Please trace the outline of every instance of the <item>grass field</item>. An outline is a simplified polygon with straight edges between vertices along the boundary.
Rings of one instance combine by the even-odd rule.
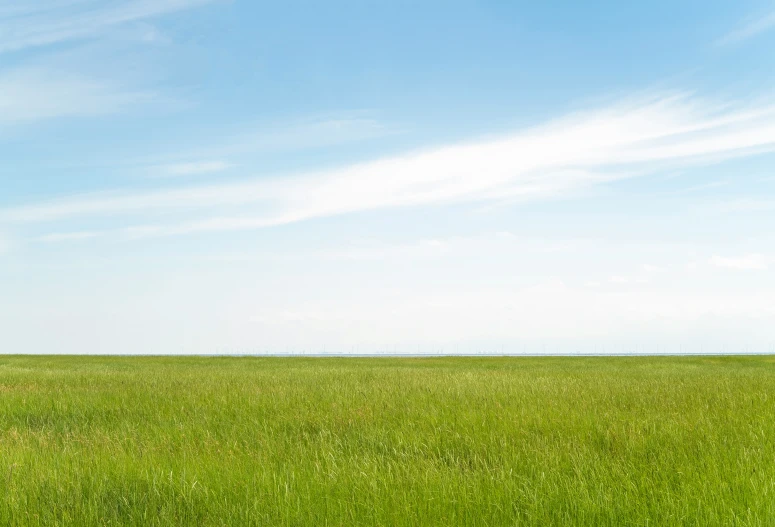
[[[775,525],[775,357],[318,359],[298,358],[180,358],[32,357],[0,356],[0,525]]]

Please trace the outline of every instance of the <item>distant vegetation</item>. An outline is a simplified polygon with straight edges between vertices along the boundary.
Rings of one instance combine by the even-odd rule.
[[[775,525],[775,357],[469,358],[408,359],[0,357],[0,525],[385,525],[612,525]]]

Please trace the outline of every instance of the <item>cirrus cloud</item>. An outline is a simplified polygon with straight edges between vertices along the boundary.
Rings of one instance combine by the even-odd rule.
[[[577,113],[501,137],[453,144],[328,170],[283,177],[249,179],[231,183],[164,187],[144,192],[118,192],[69,197],[0,210],[0,221],[15,223],[47,223],[69,218],[112,217],[124,224],[112,233],[129,238],[254,229],[367,210],[461,202],[547,199],[593,186],[695,164],[708,164],[775,150],[775,105],[760,102],[715,104],[687,94],[665,94],[626,100],[605,107]],[[165,213],[165,223],[142,223],[148,213]]]
[[[106,2],[95,0],[65,1],[57,0],[41,0],[21,3],[14,0],[0,0],[0,53],[14,51],[96,36],[117,26],[128,23],[140,21],[199,6],[212,2],[214,0],[122,0],[115,2]]]
[[[714,255],[710,260],[711,265],[718,267],[742,271],[762,270],[766,270],[774,260],[758,253],[752,253],[737,257],[725,257]]]

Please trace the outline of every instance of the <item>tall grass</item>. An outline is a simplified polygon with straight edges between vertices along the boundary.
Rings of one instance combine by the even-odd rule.
[[[775,357],[596,358],[448,358],[412,359],[0,357],[0,525],[722,525],[775,525]]]

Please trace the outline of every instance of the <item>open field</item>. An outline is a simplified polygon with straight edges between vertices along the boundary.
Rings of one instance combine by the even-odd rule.
[[[725,525],[775,525],[775,357],[477,358],[402,359],[37,357],[0,356],[0,525]]]

